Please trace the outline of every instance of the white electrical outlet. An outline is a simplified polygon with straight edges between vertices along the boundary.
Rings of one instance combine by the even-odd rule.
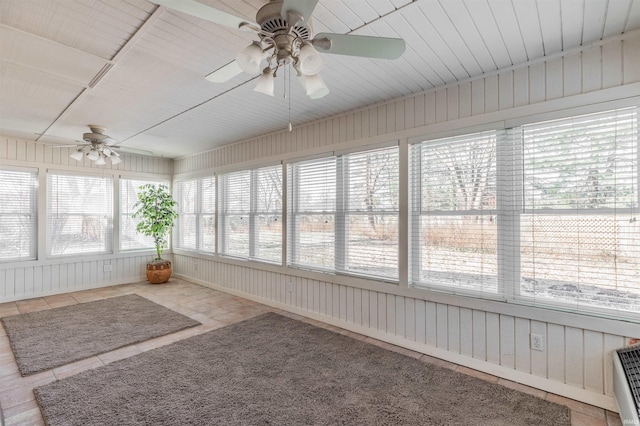
[[[544,349],[544,343],[543,336],[535,334],[531,334],[530,337],[530,341],[531,349],[534,350],[539,351],[543,351]]]
[[[106,272],[112,272],[112,265],[110,264],[106,264],[104,265],[103,266],[103,271]]]
[[[293,290],[293,286],[292,282],[289,282],[288,285],[288,292],[292,292]]]

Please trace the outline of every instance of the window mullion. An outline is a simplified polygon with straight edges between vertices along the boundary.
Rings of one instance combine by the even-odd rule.
[[[411,172],[410,178],[411,190],[410,188],[411,206],[409,230],[411,236],[410,259],[409,267],[410,269],[409,279],[412,284],[420,281],[421,259],[421,199],[422,190],[421,183],[421,177],[422,173],[421,168],[422,145],[413,145],[411,151]]]
[[[520,213],[523,207],[522,189],[523,181],[522,158],[522,128],[515,128],[497,132],[497,157],[496,161],[497,185],[496,196],[498,237],[497,246],[498,276],[498,292],[505,295],[509,300],[513,296],[519,294],[520,270]]]
[[[336,271],[344,271],[346,268],[347,244],[347,235],[346,216],[345,212],[346,208],[348,193],[348,156],[339,156],[336,162],[336,201],[335,224],[335,241],[334,245],[335,255],[335,267]]]
[[[257,197],[257,190],[258,186],[257,181],[257,170],[250,170],[250,179],[249,190],[250,194],[249,201],[249,258],[255,258],[259,256],[257,244],[258,239],[257,213],[258,202]]]

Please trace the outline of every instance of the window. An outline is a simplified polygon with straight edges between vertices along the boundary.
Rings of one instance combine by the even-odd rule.
[[[638,220],[639,176],[638,108],[629,108],[527,125],[500,131],[482,133],[411,144],[410,272],[410,284],[415,287],[438,288],[547,307],[610,314],[613,310],[640,313],[640,228]]]
[[[138,201],[138,191],[141,186],[145,184],[150,184],[157,185],[162,182],[120,178],[120,185],[120,250],[124,251],[129,250],[155,249],[155,244],[152,237],[143,235],[136,231],[136,227],[141,220],[132,218],[133,212],[136,210],[134,206]]]
[[[8,168],[3,166],[0,170],[0,262],[16,260],[33,260],[37,258],[37,170],[14,168]]]
[[[88,176],[60,173],[48,173],[47,178],[47,255],[54,256],[77,254],[89,254],[108,253],[112,252],[113,184],[111,177],[93,176]]]
[[[608,308],[640,312],[640,225],[638,218],[638,110],[633,108],[523,126],[521,133],[523,152],[523,203],[519,219],[520,247],[520,296],[538,303],[562,302],[577,309]]]
[[[215,253],[215,241],[216,237],[215,222],[216,189],[214,176],[176,182],[175,189],[178,206],[178,213],[176,247],[210,253]]]
[[[289,262],[291,266],[393,279],[398,277],[398,147],[387,148],[295,163],[289,167],[290,179],[290,203]]]
[[[412,196],[410,225],[411,233],[411,262],[410,281],[415,285],[425,287],[443,286],[460,291],[470,289],[475,291],[496,293],[498,289],[497,274],[496,179],[496,132],[486,132],[458,137],[423,142],[411,146],[411,180]]]
[[[279,165],[257,169],[234,172],[220,176],[220,209],[219,213],[220,229],[220,253],[229,256],[275,263],[280,263],[282,258],[282,167]]]

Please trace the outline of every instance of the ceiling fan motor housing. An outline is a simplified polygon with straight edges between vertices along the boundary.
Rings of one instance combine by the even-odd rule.
[[[292,59],[297,56],[302,41],[309,40],[311,33],[305,18],[295,14],[288,16],[296,21],[293,26],[290,23],[286,18],[282,16],[282,0],[275,0],[263,6],[258,12],[256,16],[256,21],[260,26],[263,32],[274,35],[270,36],[261,35],[262,39],[275,47],[275,58],[278,63],[284,65],[290,63]]]

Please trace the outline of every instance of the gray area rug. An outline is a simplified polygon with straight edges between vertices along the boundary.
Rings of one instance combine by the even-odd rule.
[[[36,388],[34,392],[47,425],[405,425],[546,425],[561,426],[570,424],[568,409],[541,399],[442,368],[292,319],[271,313],[199,335]]]
[[[131,294],[102,300],[12,316],[1,319],[10,341],[21,375],[23,376],[50,369],[136,343],[198,325],[199,322],[155,303],[136,294]]]

